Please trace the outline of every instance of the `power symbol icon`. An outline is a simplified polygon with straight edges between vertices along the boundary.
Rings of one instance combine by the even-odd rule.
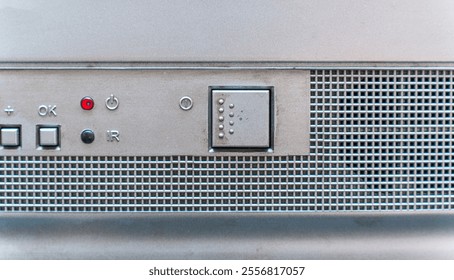
[[[110,97],[107,98],[105,102],[107,109],[111,110],[115,110],[117,109],[119,105],[119,101],[117,97],[115,95],[111,94]]]

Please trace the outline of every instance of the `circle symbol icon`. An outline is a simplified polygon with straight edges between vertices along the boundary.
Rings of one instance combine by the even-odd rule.
[[[186,111],[191,109],[193,105],[193,103],[192,99],[188,96],[185,96],[180,99],[180,107],[181,109]]]

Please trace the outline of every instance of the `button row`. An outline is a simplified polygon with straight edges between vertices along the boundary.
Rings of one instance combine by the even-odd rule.
[[[36,134],[37,144],[38,148],[47,149],[58,148],[60,145],[60,126],[56,125],[38,125],[36,129]],[[22,136],[21,131],[21,125],[0,125],[0,147],[11,149],[17,148],[21,146],[21,140]],[[92,144],[95,140],[95,134],[93,130],[89,129],[86,129],[81,132],[80,138],[82,142],[86,144]],[[120,142],[120,132],[117,130],[107,130],[106,137],[107,135],[107,142]]]
[[[37,143],[38,147],[43,148],[57,148],[60,144],[60,127],[58,126],[38,125],[36,131],[37,139]],[[21,126],[2,126],[0,136],[0,145],[6,148],[17,148],[21,146]]]

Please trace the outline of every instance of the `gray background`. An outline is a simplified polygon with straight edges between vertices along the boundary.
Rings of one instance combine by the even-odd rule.
[[[406,0],[384,0],[380,1],[358,0],[333,1],[329,0],[219,0],[215,1],[193,0],[135,0],[127,1],[117,0],[81,1],[63,0],[0,0],[0,61],[454,61],[454,2],[449,0],[420,1]]]

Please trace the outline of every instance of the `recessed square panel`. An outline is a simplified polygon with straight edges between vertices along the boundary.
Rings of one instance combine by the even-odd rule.
[[[1,146],[3,146],[8,148],[12,148],[19,147],[20,145],[20,128],[18,127],[2,127],[1,130]]]
[[[270,147],[271,103],[271,92],[267,89],[234,89],[230,90],[226,89],[212,90],[211,134],[212,148],[266,148]]]

